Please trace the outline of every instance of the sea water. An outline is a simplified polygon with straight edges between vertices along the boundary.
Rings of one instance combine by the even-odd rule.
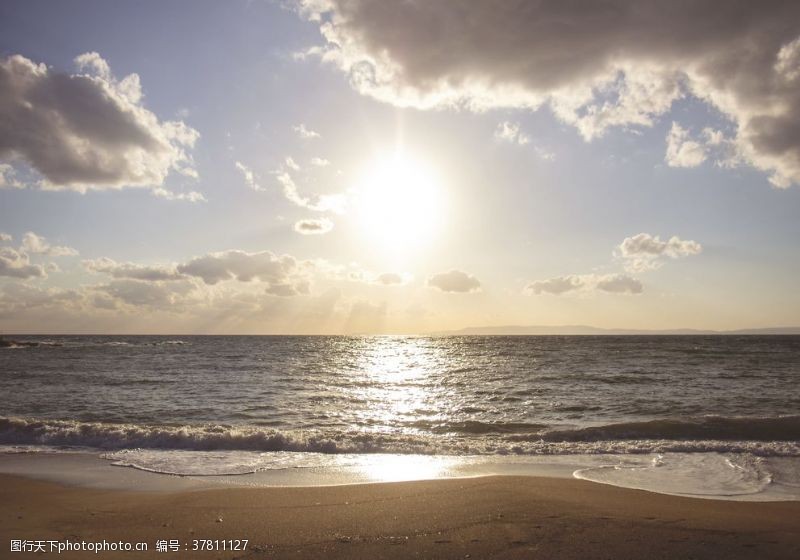
[[[456,336],[448,337],[96,336],[12,337],[37,344],[0,349],[0,451],[35,454],[81,452],[99,455],[111,464],[160,473],[196,476],[259,474],[305,472],[304,482],[331,480],[325,472],[353,472],[353,480],[390,480],[478,474],[555,471],[594,481],[685,495],[798,500],[800,491],[800,336]]]

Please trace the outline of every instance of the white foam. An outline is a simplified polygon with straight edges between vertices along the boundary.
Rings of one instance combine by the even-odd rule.
[[[574,477],[595,482],[662,493],[709,498],[770,499],[800,499],[800,486],[793,492],[786,488],[800,481],[798,459],[786,459],[777,465],[772,462],[774,458],[767,459],[746,454],[700,453],[671,453],[655,455],[614,457],[609,463],[575,470]],[[775,472],[782,464],[781,481],[774,484]]]
[[[310,486],[497,475],[523,475],[569,478],[573,477],[596,482],[663,493],[696,497],[754,501],[800,500],[800,460],[796,458],[773,457],[763,458],[745,454],[655,454],[632,456],[606,455],[498,456],[407,455],[397,454],[337,454],[280,452],[161,450],[130,450],[99,455],[92,453],[26,453],[0,454],[0,471],[85,486],[131,490],[164,490],[213,485],[264,486]]]
[[[330,465],[332,456],[317,453],[267,452],[241,451],[203,451],[181,450],[133,449],[104,454],[100,457],[111,461],[114,466],[130,467],[156,473],[186,476],[215,476],[251,474],[259,471],[295,468],[307,468]]]

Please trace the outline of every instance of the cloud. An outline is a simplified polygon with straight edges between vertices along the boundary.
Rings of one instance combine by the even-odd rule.
[[[297,221],[294,225],[294,230],[298,233],[305,235],[316,235],[325,234],[331,231],[334,225],[332,221],[324,218],[322,219],[305,219]]]
[[[406,279],[403,275],[396,273],[386,272],[378,275],[376,279],[377,283],[384,285],[400,285],[405,283]]]
[[[175,283],[154,282],[126,278],[112,281],[108,284],[91,287],[95,291],[106,295],[112,299],[104,303],[108,307],[115,307],[113,299],[124,304],[136,307],[146,307],[164,309],[179,307],[184,301],[186,296],[195,289],[194,284],[186,281]]]
[[[9,242],[13,240],[13,237],[9,234],[2,232],[0,232],[0,242]]]
[[[631,237],[626,237],[614,252],[625,261],[624,265],[626,270],[630,272],[643,272],[659,268],[662,264],[660,257],[666,257],[677,259],[702,253],[702,244],[692,240],[682,240],[676,236],[672,236],[668,241],[662,241],[659,237],[646,233],[640,233]]]
[[[30,186],[51,190],[71,190],[81,192],[129,187],[162,187],[167,176],[173,171],[191,177],[197,177],[189,152],[200,135],[182,121],[160,121],[157,116],[142,105],[142,94],[138,75],[132,74],[120,80],[113,76],[107,62],[96,53],[86,53],[74,59],[79,73],[72,74],[55,71],[17,54],[0,60],[0,157],[13,161],[22,160],[41,175],[43,179]],[[4,186],[16,186],[9,183],[5,172]]]
[[[16,178],[16,171],[10,164],[0,163],[0,188],[23,188],[26,186]]]
[[[33,309],[42,308],[58,312],[67,309],[79,308],[83,302],[84,296],[79,291],[56,288],[45,288],[20,282],[3,284],[0,294],[0,316],[19,317],[21,312]],[[49,317],[49,312],[45,319]]]
[[[569,292],[582,291],[586,292],[597,290],[610,293],[627,294],[640,294],[644,290],[640,281],[630,276],[623,274],[607,274],[603,275],[591,274],[583,274],[581,275],[568,275],[532,282],[526,286],[525,291],[530,294],[542,294],[561,295]]]
[[[238,161],[235,162],[235,167],[241,172],[248,187],[256,191],[260,191],[265,190],[261,186],[256,179],[255,175],[251,169],[244,164]]]
[[[346,265],[340,265],[321,259],[315,262],[315,268],[319,272],[326,278],[332,280],[358,283],[370,285],[389,286],[403,285],[407,284],[413,280],[413,275],[406,272],[397,272],[391,271],[379,273],[366,269],[356,263],[350,263]]]
[[[465,272],[454,269],[446,272],[435,274],[428,278],[427,283],[428,287],[436,288],[444,292],[450,292],[467,293],[480,291],[481,287],[480,281],[475,277]]]
[[[735,132],[732,138],[743,161],[769,174],[772,184],[781,188],[800,183],[800,31],[800,3],[780,0],[728,3],[704,1],[684,3],[680,7],[658,0],[610,0],[598,3],[580,3],[509,1],[501,5],[485,2],[372,2],[365,0],[300,0],[300,14],[319,25],[325,43],[307,50],[303,59],[314,55],[344,71],[356,91],[396,105],[422,108],[459,107],[475,110],[504,107],[536,110],[545,105],[588,140],[602,135],[609,127],[649,127],[670,110],[675,101],[690,95],[716,108],[729,119]]]
[[[30,254],[39,254],[51,256],[75,256],[79,254],[77,250],[73,248],[65,246],[54,246],[49,244],[44,237],[39,236],[32,232],[28,232],[23,235],[22,244],[20,250]]]
[[[504,121],[499,123],[494,133],[495,140],[507,142],[514,144],[524,145],[530,143],[530,137],[525,133],[520,130],[520,124],[508,121]]]
[[[274,295],[287,296],[308,293],[310,284],[308,276],[310,266],[309,262],[302,262],[289,255],[278,256],[268,251],[253,253],[237,250],[230,250],[197,257],[177,267],[177,271],[182,274],[199,278],[209,285],[214,285],[220,282],[233,279],[243,282],[259,281],[267,284],[266,291]]]
[[[301,167],[296,163],[292,157],[286,157],[285,160],[285,164],[286,168],[290,169],[293,171],[300,171]]]
[[[643,286],[639,280],[624,274],[608,274],[596,278],[596,289],[611,293],[634,294],[640,294],[643,290]]]
[[[313,157],[310,161],[311,165],[318,167],[326,167],[330,165],[330,161],[326,159],[318,157]]]
[[[0,276],[24,279],[46,277],[45,269],[42,266],[30,263],[28,255],[17,251],[9,247],[0,247]]]
[[[339,214],[343,214],[347,203],[347,197],[344,193],[317,195],[312,198],[301,195],[290,170],[296,171],[300,169],[291,158],[287,158],[287,165],[289,161],[295,166],[288,165],[280,168],[273,172],[278,182],[281,186],[285,198],[296,205],[313,211],[322,212],[331,212]]]
[[[306,139],[312,139],[321,138],[321,136],[318,132],[308,129],[305,124],[301,123],[293,127],[293,129],[301,138]]]
[[[694,167],[698,166],[708,159],[713,159],[715,165],[725,168],[732,168],[747,164],[746,158],[735,140],[721,131],[708,127],[704,128],[701,134],[694,135],[674,121],[667,135],[667,148],[664,161],[671,167]]]
[[[159,187],[152,188],[152,192],[155,196],[169,200],[173,200],[186,201],[194,203],[201,202],[207,202],[207,200],[203,194],[196,191],[192,191],[184,193],[178,193]]]
[[[705,161],[707,156],[705,147],[699,142],[689,139],[689,132],[674,121],[670,130],[667,136],[667,149],[665,157],[666,163],[671,167],[697,167]]]
[[[310,261],[299,261],[290,255],[276,255],[269,251],[250,253],[239,250],[230,250],[222,252],[211,253],[193,258],[176,265],[151,265],[132,263],[121,263],[106,257],[82,261],[85,269],[91,272],[110,275],[115,280],[129,280],[137,283],[111,283],[106,286],[119,286],[131,290],[142,283],[160,284],[164,290],[177,290],[166,285],[170,283],[185,285],[187,281],[201,280],[206,286],[215,286],[230,280],[246,283],[263,284],[266,294],[282,296],[290,296],[310,293],[310,277],[314,267]],[[136,288],[139,292],[145,288]]]
[[[676,236],[671,237],[668,241],[661,241],[659,236],[655,236],[645,233],[641,233],[627,238],[620,244],[619,248],[623,256],[627,257],[645,255],[665,255],[675,258],[686,256],[699,254],[702,250],[701,245],[693,240],[682,240]]]
[[[84,260],[82,263],[85,269],[91,272],[104,273],[118,279],[132,279],[146,281],[171,281],[185,279],[186,275],[179,274],[175,266],[156,266],[142,265],[131,263],[119,263],[109,258],[104,257],[92,260]]]

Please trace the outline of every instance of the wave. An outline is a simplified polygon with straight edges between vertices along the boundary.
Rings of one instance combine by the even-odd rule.
[[[520,422],[483,422],[474,420],[459,422],[433,422],[425,420],[419,420],[408,424],[411,428],[424,430],[437,434],[457,433],[460,434],[473,434],[477,435],[484,434],[527,433],[537,433],[548,427],[544,424]]]
[[[0,348],[9,349],[34,348],[39,347],[56,347],[63,346],[63,344],[59,342],[51,341],[12,340],[7,340],[0,337]]]
[[[661,432],[657,438],[655,424],[673,424],[663,421],[611,425],[602,427],[528,433],[489,432],[471,427],[472,433],[392,433],[350,430],[284,430],[255,426],[201,425],[172,426],[137,424],[120,424],[8,417],[0,419],[0,446],[40,446],[110,450],[135,449],[158,449],[206,451],[229,450],[313,452],[330,454],[351,453],[381,453],[447,455],[552,455],[577,454],[634,454],[676,452],[748,453],[760,456],[800,457],[800,439],[795,431],[783,425],[797,426],[800,417],[761,419],[759,433],[745,432],[737,439],[716,437],[694,438],[669,437]],[[779,428],[776,433],[792,437],[765,439],[768,424]],[[686,434],[687,430],[675,430],[675,434]],[[762,438],[747,438],[748,433]],[[744,422],[744,418],[727,421]]]
[[[565,430],[552,430],[535,436],[548,441],[556,442],[643,439],[708,440],[738,441],[742,440],[755,441],[800,441],[800,415],[771,417],[734,417],[712,416],[684,419],[664,419],[635,422],[629,422]]]

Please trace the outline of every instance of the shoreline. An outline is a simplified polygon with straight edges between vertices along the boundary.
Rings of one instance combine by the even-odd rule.
[[[291,488],[343,486],[418,481],[455,480],[494,476],[547,478],[563,480],[576,480],[663,495],[709,500],[770,503],[800,501],[800,492],[796,483],[798,463],[796,458],[786,459],[791,470],[788,481],[771,474],[747,487],[739,479],[732,481],[714,470],[725,464],[729,473],[740,474],[741,470],[727,456],[712,453],[688,456],[701,470],[689,470],[682,463],[687,456],[647,455],[456,456],[433,455],[265,453],[259,455],[271,457],[269,468],[225,474],[200,473],[190,467],[199,462],[231,460],[220,452],[170,451],[169,461],[175,461],[175,454],[186,453],[179,462],[191,468],[182,472],[168,472],[141,467],[127,460],[127,452],[120,456],[97,450],[40,450],[34,451],[0,452],[0,475],[20,476],[61,485],[100,490],[168,492],[226,488]]]
[[[671,496],[572,479],[526,476],[495,476],[403,482],[297,487],[227,487],[179,489],[157,492],[110,490],[71,486],[14,475],[0,474],[0,531],[7,551],[11,539],[149,542],[149,552],[72,552],[58,555],[64,558],[157,558],[156,540],[178,540],[183,548],[172,557],[211,558],[441,558],[642,558],[793,558],[800,547],[800,502],[736,502]],[[190,551],[193,540],[249,539],[247,551]]]

